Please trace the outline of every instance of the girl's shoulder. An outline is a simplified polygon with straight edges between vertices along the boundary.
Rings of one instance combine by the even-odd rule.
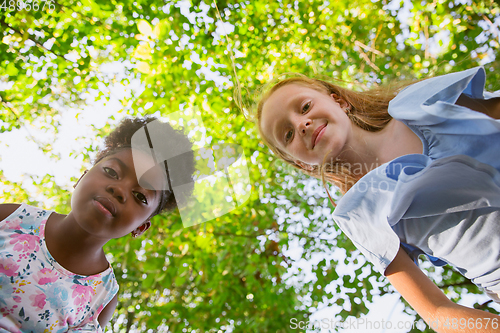
[[[16,211],[21,205],[22,204],[13,203],[9,203],[7,204],[0,204],[0,221],[2,221],[4,220]]]
[[[0,204],[0,221],[4,221],[8,222],[11,220],[22,221],[22,225],[25,227],[35,227],[33,226],[44,224],[48,217],[52,215],[53,211],[48,210],[32,206],[25,203],[19,204]]]
[[[363,177],[338,201],[332,217],[340,228],[366,257],[383,273],[399,251],[400,240],[393,228],[400,220],[405,219],[413,223],[426,222],[419,227],[441,224],[457,212],[472,216],[471,212],[481,207],[500,208],[500,173],[493,167],[466,155],[456,155],[435,160],[424,155],[414,154],[400,157],[369,172]]]
[[[470,114],[465,112],[465,108],[455,105],[459,97],[463,94],[476,99],[484,99],[487,94],[484,90],[486,74],[482,67],[475,67],[467,70],[434,77],[421,81],[409,86],[399,93],[389,104],[389,113],[394,119],[409,121],[417,125],[428,125],[443,122],[446,118],[466,117]]]

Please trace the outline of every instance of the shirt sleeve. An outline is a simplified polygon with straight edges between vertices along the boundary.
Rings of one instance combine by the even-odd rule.
[[[109,303],[115,296],[118,293],[119,287],[114,274],[111,270],[111,272],[103,277],[103,284],[100,284],[101,288],[99,289],[102,294],[99,301],[95,307],[98,309],[95,313],[91,318],[86,320],[87,322],[77,327],[70,328],[67,332],[92,332],[103,333],[104,330],[99,323],[98,318],[102,311]]]
[[[385,171],[386,165],[371,171],[356,183],[341,199],[338,203],[333,213],[333,218],[340,228],[366,258],[375,265],[378,270],[383,273],[387,267],[392,261],[398,252],[400,243],[399,239],[388,222],[392,202],[397,181],[396,181],[385,176]]]
[[[484,91],[486,74],[482,66],[463,71],[423,80],[408,87],[397,95],[389,104],[389,114],[394,118],[405,122],[409,125],[423,126],[467,120],[473,121],[475,125],[468,128],[461,128],[461,134],[476,134],[485,135],[498,132],[500,126],[500,122],[492,122],[490,117],[484,114],[459,105],[455,104],[462,93],[476,99],[488,99],[498,95]],[[442,133],[454,134],[455,126],[442,126]]]
[[[395,257],[400,246],[399,238],[391,227],[403,218],[414,218],[425,217],[433,216],[440,217],[449,213],[472,210],[483,207],[500,207],[500,173],[494,168],[465,155],[457,155],[432,161],[428,156],[416,154],[403,156],[370,172],[351,188],[339,202],[333,214],[333,218],[342,230],[365,256],[382,274]]]

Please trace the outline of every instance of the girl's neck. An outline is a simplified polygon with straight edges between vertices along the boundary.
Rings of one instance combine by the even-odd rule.
[[[398,157],[409,154],[422,154],[423,149],[421,140],[414,132],[403,123],[393,118],[382,131],[376,132],[370,132],[353,125],[352,135],[346,147],[339,157],[342,160],[351,165],[351,169],[355,175],[361,177],[370,171],[385,163],[389,162]]]
[[[45,230],[45,237],[47,248],[54,259],[63,267],[73,273],[86,276],[100,273],[107,269],[109,265],[103,250],[103,245],[107,242],[104,240],[97,240],[91,237],[82,230],[79,227],[74,220],[72,214],[64,215],[52,213],[46,223]]]

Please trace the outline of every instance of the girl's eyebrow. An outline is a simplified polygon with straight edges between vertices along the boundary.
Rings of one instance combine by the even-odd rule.
[[[112,157],[108,160],[115,160],[119,163],[121,168],[124,170],[128,170],[128,166],[122,161],[118,158],[116,157]]]
[[[275,129],[275,138],[277,138],[277,141],[283,144],[282,139],[283,130],[285,121],[282,120],[284,119],[279,119],[277,123]]]
[[[296,105],[300,105],[300,101],[304,98],[299,94],[293,96],[289,99],[283,104],[287,109],[288,110],[292,110],[292,112],[296,109],[298,109]],[[285,120],[284,122],[283,119],[279,120],[276,126],[275,135],[277,132],[278,141],[284,145],[285,145],[285,143],[283,139],[283,131]]]

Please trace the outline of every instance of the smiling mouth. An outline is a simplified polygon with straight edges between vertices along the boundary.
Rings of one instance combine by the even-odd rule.
[[[311,140],[312,142],[312,148],[314,148],[318,140],[318,138],[321,132],[327,125],[328,124],[326,124],[319,126],[313,133]]]
[[[116,209],[112,201],[105,197],[95,197],[94,201],[97,207],[100,211],[106,215],[115,216],[116,212]]]

